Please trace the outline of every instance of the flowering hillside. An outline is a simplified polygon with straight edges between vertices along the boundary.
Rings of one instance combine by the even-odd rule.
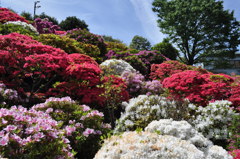
[[[30,24],[27,20],[5,8],[0,8],[0,158],[29,159],[38,158],[61,159],[75,158],[82,159],[124,158],[129,159],[156,159],[240,159],[240,77],[223,74],[215,74],[204,69],[184,64],[167,58],[155,50],[139,50],[131,49],[121,43],[105,42],[101,36],[79,28],[62,32],[59,26],[53,24],[46,19],[37,19]]]

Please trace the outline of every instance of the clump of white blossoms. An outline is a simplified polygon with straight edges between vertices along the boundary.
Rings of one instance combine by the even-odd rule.
[[[234,110],[230,107],[232,103],[231,102],[226,100],[221,100],[223,101],[216,101],[212,103],[210,103],[206,106],[205,107],[197,106],[190,104],[189,107],[190,109],[195,111],[195,116],[190,120],[189,121],[194,127],[206,137],[210,139],[226,139],[229,137],[228,128],[229,123],[231,123],[233,116],[238,115]]]
[[[113,136],[105,141],[101,149],[97,153],[93,159],[232,159],[233,157],[228,154],[227,151],[217,146],[213,146],[205,152],[202,151],[188,141],[179,139],[179,138],[173,136],[163,135],[158,135],[157,133],[145,132],[124,132],[121,136]]]
[[[137,71],[130,65],[130,64],[123,60],[111,59],[107,60],[104,61],[104,62],[100,64],[100,68],[102,69],[105,74],[119,75],[120,76],[124,71],[135,72]]]
[[[175,121],[171,119],[162,119],[158,121],[155,121],[157,120],[151,122],[145,129],[145,131],[152,132],[158,132],[158,134],[163,135],[169,135],[174,136],[183,140],[187,140],[188,141],[199,149],[204,151],[205,150],[209,148],[209,147],[213,145],[211,141],[206,138],[200,133],[193,128],[188,122],[183,120],[181,121]]]
[[[4,25],[11,24],[18,25],[24,27],[24,28],[29,30],[37,34],[39,34],[36,28],[32,25],[25,22],[19,21],[9,21],[4,24]]]
[[[125,106],[125,112],[121,114],[121,118],[117,121],[116,126],[114,132],[116,133],[120,132],[136,130],[138,128],[145,128],[148,124],[154,120],[164,119],[168,119],[171,118],[175,120],[181,120],[185,118],[185,116],[188,116],[188,113],[186,109],[188,108],[188,104],[182,103],[178,103],[174,101],[169,100],[164,97],[156,95],[146,96],[148,95],[140,95],[136,98],[133,98],[128,101],[130,102],[123,102],[122,104],[124,108]]]
[[[95,159],[204,159],[204,153],[196,148],[196,147],[188,142],[189,141],[182,140],[172,136],[165,136],[159,135],[155,133],[145,132],[126,132],[119,136],[113,136],[109,139],[105,140],[105,141],[102,147],[95,156]]]

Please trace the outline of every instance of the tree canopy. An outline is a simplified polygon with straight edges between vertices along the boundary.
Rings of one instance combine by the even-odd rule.
[[[113,38],[112,36],[102,35],[102,36],[104,40],[104,41],[109,42],[122,43],[123,43],[121,40]]]
[[[33,15],[32,17],[31,13],[24,11],[20,14],[20,15],[26,19],[26,20],[33,21]]]
[[[155,50],[157,50],[158,51],[165,56],[171,59],[172,60],[176,60],[176,59],[178,55],[178,50],[174,47],[173,46],[169,41],[169,39],[165,39],[161,42],[156,44],[150,49]]]
[[[129,47],[133,49],[142,50],[149,50],[151,49],[151,45],[149,41],[145,38],[141,36],[135,35],[132,40]]]
[[[216,54],[220,54],[224,56],[234,56],[238,46],[240,42],[240,28],[239,30],[240,25],[234,16],[234,13],[227,10],[224,10],[222,1],[210,0],[154,0],[153,5],[153,11],[157,13],[159,26],[162,32],[168,35],[172,43],[176,44],[183,56],[179,56],[180,60],[185,61],[186,59],[186,63],[191,65],[195,63],[200,62],[203,57],[211,56],[215,56]]]
[[[70,16],[68,17],[59,24],[59,25],[62,29],[68,31],[66,30],[71,30],[77,28],[85,29],[89,31],[88,26],[84,20],[81,20],[75,16]]]

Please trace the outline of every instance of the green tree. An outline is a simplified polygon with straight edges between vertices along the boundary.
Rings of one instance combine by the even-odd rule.
[[[150,42],[145,38],[137,35],[135,36],[134,36],[131,42],[129,47],[133,49],[142,50],[149,50],[151,49],[151,45]]]
[[[48,15],[43,12],[39,15],[36,15],[36,18],[41,18],[42,19],[47,18],[48,20],[49,21],[53,23],[54,25],[58,25],[59,24],[58,20],[54,17]]]
[[[186,60],[186,63],[191,65],[195,63],[200,62],[203,57],[211,56],[215,56],[216,53],[225,56],[234,56],[238,46],[240,42],[239,38],[240,36],[239,23],[234,17],[234,13],[227,10],[224,10],[222,1],[210,0],[154,0],[153,5],[153,11],[157,13],[159,26],[162,32],[168,35],[172,43],[177,45],[183,56],[183,57],[178,56],[182,61]]]
[[[118,39],[114,39],[112,36],[102,35],[102,36],[104,40],[104,41],[109,42],[122,43],[124,43],[122,41]]]
[[[71,30],[77,28],[85,29],[89,31],[88,26],[84,20],[81,20],[75,16],[70,16],[65,19],[66,20],[61,21],[61,23],[59,25],[62,29],[68,31],[66,30]]]
[[[178,50],[174,47],[173,46],[169,41],[169,39],[164,39],[163,41],[159,43],[154,45],[151,49],[153,50],[157,50],[158,51],[165,56],[171,59],[172,60],[176,60],[176,59],[178,55]]]
[[[24,11],[20,14],[20,15],[26,19],[26,20],[33,21],[33,15],[32,17],[31,13]]]

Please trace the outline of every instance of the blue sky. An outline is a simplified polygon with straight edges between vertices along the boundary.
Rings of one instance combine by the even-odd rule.
[[[60,21],[65,19],[68,16],[76,16],[80,19],[85,21],[89,26],[90,32],[101,35],[109,35],[113,37],[121,40],[128,45],[132,41],[133,36],[138,35],[142,36],[148,39],[151,43],[153,45],[159,42],[161,42],[164,37],[160,30],[157,26],[156,22],[157,18],[155,14],[151,9],[152,8],[151,4],[153,0],[40,0],[41,8],[37,9],[37,14],[44,12],[49,15],[55,17]],[[25,11],[33,13],[33,5],[35,0],[1,0],[1,7],[11,8],[19,13]],[[240,0],[224,0],[224,5],[225,9],[234,10],[236,18],[240,21]]]

